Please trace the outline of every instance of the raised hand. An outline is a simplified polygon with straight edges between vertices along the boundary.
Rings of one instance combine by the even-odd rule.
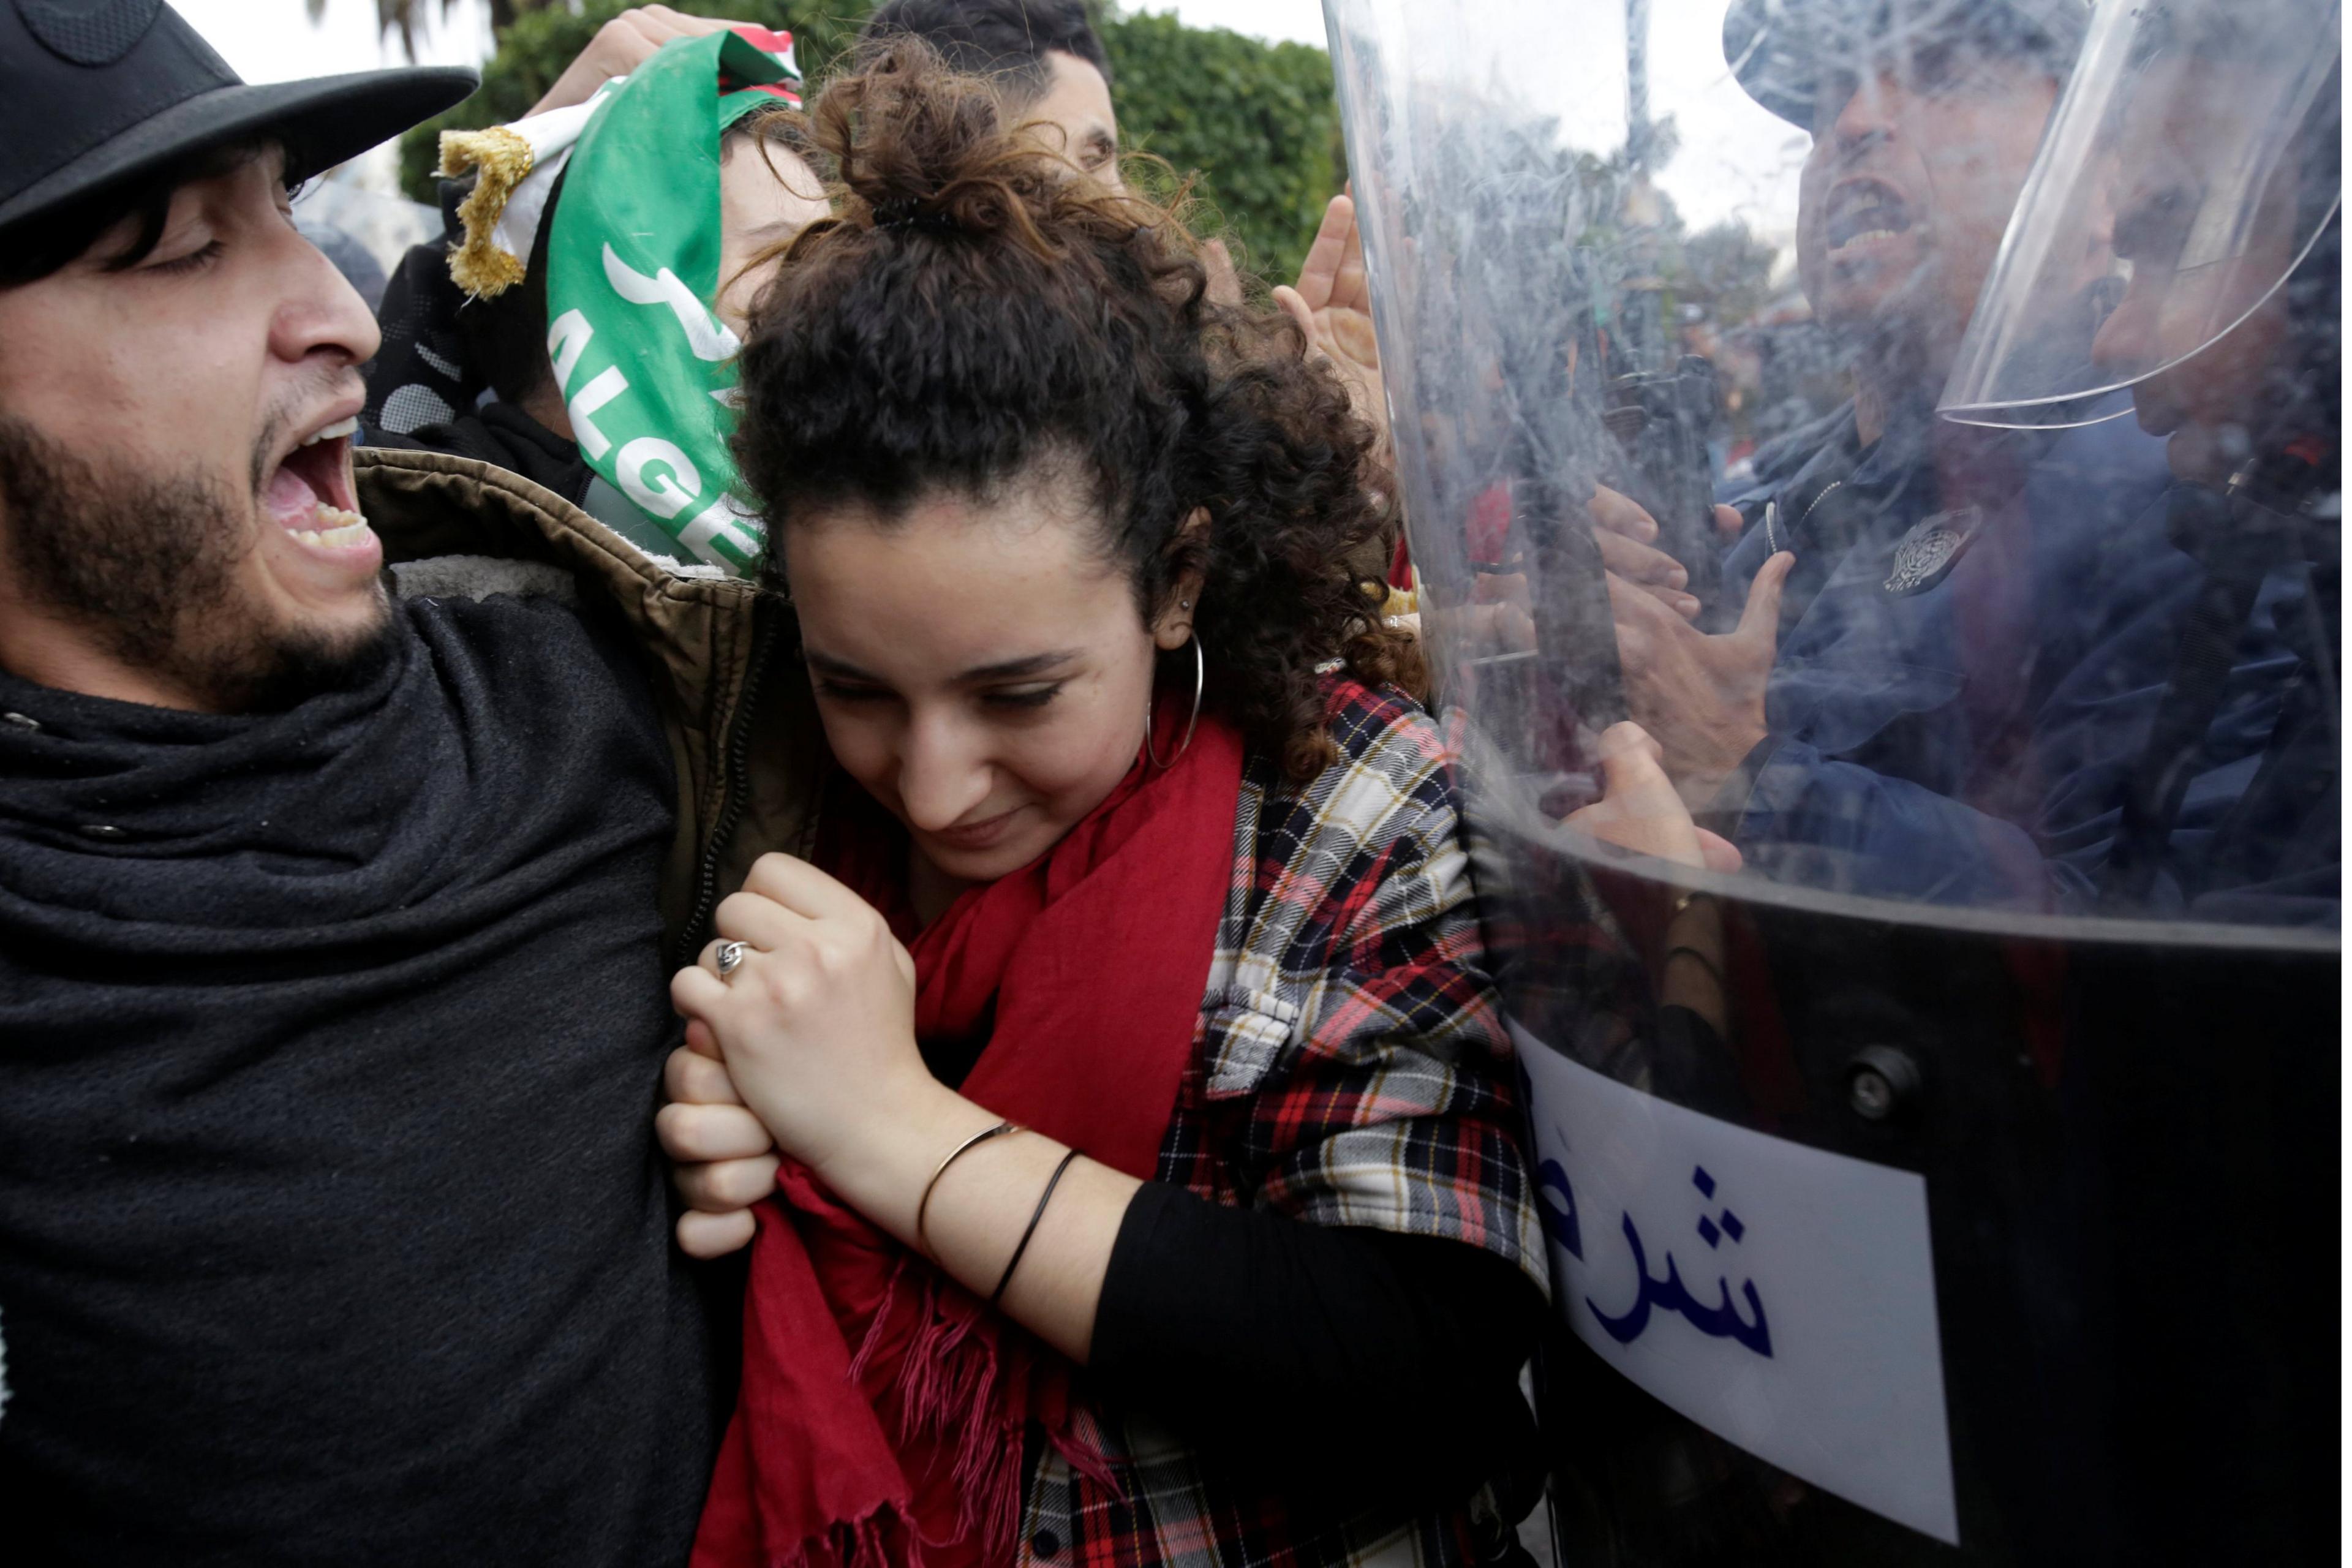
[[[1661,530],[1647,511],[1626,496],[1604,487],[1597,487],[1588,510],[1604,565],[1612,576],[1646,593],[1685,620],[1696,621],[1701,607],[1697,598],[1685,591],[1689,574],[1683,564],[1654,545]]]
[[[1229,247],[1222,238],[1212,238],[1202,243],[1200,248],[1200,258],[1207,276],[1206,293],[1210,302],[1237,309],[1244,303],[1244,291]]]
[[[1388,415],[1360,228],[1351,195],[1332,197],[1295,287],[1276,287],[1274,300],[1300,326],[1313,350],[1328,360],[1348,385],[1352,405],[1381,431],[1385,447],[1389,432]]]
[[[674,38],[699,37],[734,27],[739,24],[683,14],[666,5],[656,4],[628,8],[604,25],[529,113],[536,115],[586,101],[605,80],[628,75]]]
[[[1766,734],[1765,690],[1776,657],[1780,592],[1796,557],[1784,552],[1768,561],[1750,587],[1742,619],[1733,631],[1714,637],[1702,633],[1647,590],[1612,574],[1609,584],[1627,708],[1632,717],[1660,746],[1664,769],[1688,802],[1707,800]]]
[[[1718,836],[1698,826],[1661,764],[1662,748],[1636,723],[1622,722],[1603,732],[1599,750],[1604,788],[1601,799],[1568,816],[1564,825],[1624,848],[1685,865],[1727,873],[1738,870],[1743,860],[1737,847]]]

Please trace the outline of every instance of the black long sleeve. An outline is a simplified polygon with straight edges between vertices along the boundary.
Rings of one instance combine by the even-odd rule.
[[[1130,1204],[1111,1254],[1095,1327],[1090,1364],[1102,1393],[1175,1426],[1213,1464],[1284,1476],[1286,1493],[1340,1510],[1391,1504],[1412,1510],[1451,1503],[1535,1451],[1535,1431],[1516,1382],[1546,1316],[1541,1294],[1509,1260],[1454,1240],[1298,1222],[1276,1214],[1218,1205],[1167,1184],[1148,1184]]]

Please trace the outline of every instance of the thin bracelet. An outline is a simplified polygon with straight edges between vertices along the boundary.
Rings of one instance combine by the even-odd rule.
[[[1725,994],[1728,995],[1729,990],[1723,972],[1717,964],[1698,949],[1686,944],[1669,947],[1664,956],[1668,961],[1678,955],[1686,956],[1703,968]]]
[[[1041,1221],[1052,1196],[1065,1172],[1079,1156],[1079,1152],[1074,1149],[1067,1152],[1056,1166],[1043,1191],[1031,1218],[988,1301],[992,1310],[998,1306]]]
[[[928,1208],[937,1185],[950,1166],[966,1153],[982,1143],[1003,1135],[1023,1131],[1023,1128],[1008,1120],[1002,1121],[966,1139],[941,1160],[926,1184],[919,1199],[915,1228],[918,1249],[926,1257],[937,1258],[928,1241],[926,1229]]]

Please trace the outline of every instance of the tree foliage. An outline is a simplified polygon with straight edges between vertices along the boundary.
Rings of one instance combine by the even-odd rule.
[[[1298,44],[1270,45],[1227,31],[1185,27],[1171,16],[1124,15],[1111,9],[1099,23],[1113,69],[1115,100],[1126,144],[1164,159],[1180,174],[1197,175],[1195,193],[1213,212],[1208,226],[1227,234],[1244,262],[1276,280],[1294,277],[1328,198],[1341,184],[1339,121],[1329,62],[1322,50]],[[453,110],[406,134],[401,143],[402,184],[413,197],[431,203],[440,132],[506,122],[525,114],[605,22],[627,7],[629,0],[586,0],[579,10],[519,0],[517,16],[499,31],[497,53],[484,67],[481,89]],[[871,0],[685,0],[680,8],[703,16],[756,22],[793,32],[802,68],[816,82],[853,40]]]

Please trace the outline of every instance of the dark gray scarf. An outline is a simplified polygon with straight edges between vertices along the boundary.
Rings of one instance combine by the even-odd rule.
[[[674,821],[667,749],[628,654],[554,604],[500,598],[404,606],[393,659],[362,682],[276,714],[223,719],[79,698],[0,677],[0,1313],[14,1396],[0,1422],[0,1515],[12,1548],[40,1563],[647,1564],[684,1561],[711,1448],[706,1337],[696,1296],[667,1245],[663,1173],[649,1133],[662,1054],[672,1042],[655,888]]]

